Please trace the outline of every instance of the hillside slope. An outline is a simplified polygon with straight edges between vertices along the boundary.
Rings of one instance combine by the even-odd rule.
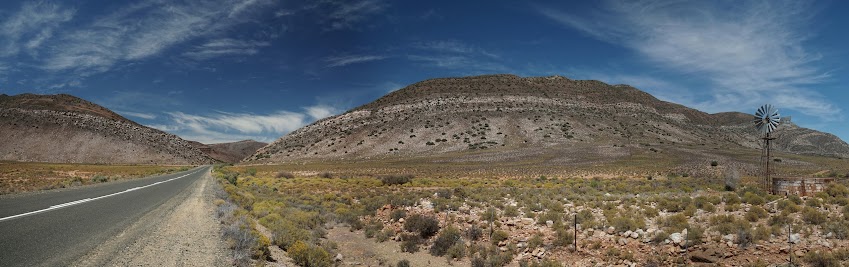
[[[243,140],[241,141],[225,143],[205,144],[191,140],[190,143],[211,157],[219,161],[229,163],[235,163],[240,161],[251,155],[261,148],[267,145],[267,143],[260,142],[252,140]]]
[[[0,160],[73,163],[140,164],[206,164],[215,161],[179,137],[135,123],[101,106],[70,95],[45,95],[23,94],[15,96],[0,95]]]
[[[661,101],[649,94],[627,85],[609,85],[595,80],[573,80],[558,76],[525,78],[512,75],[488,75],[482,76],[425,80],[391,93],[375,101],[334,117],[321,120],[286,135],[258,151],[245,161],[252,163],[271,163],[319,160],[360,160],[398,158],[444,157],[443,161],[506,162],[535,159],[555,164],[594,164],[635,157],[656,158],[663,153],[680,161],[719,158],[718,152],[731,150],[754,151],[760,147],[758,136],[751,124],[751,115],[736,113],[709,114],[677,104]],[[775,144],[776,150],[789,153],[849,157],[849,145],[832,135],[792,125],[780,127]]]

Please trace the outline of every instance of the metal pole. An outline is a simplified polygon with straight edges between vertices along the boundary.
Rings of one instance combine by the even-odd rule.
[[[791,236],[791,226],[789,222],[788,225],[788,241],[790,250],[789,251],[789,256],[790,266],[793,266],[793,254]]]
[[[578,237],[577,222],[577,212],[574,216],[574,245],[576,253],[578,251],[577,242]]]

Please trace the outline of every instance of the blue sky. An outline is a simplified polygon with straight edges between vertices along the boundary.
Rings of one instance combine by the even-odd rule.
[[[367,103],[395,89],[428,78],[503,73],[530,76],[560,75],[575,79],[595,79],[614,84],[629,84],[667,100],[709,112],[736,111],[751,113],[761,104],[772,103],[797,124],[833,133],[849,141],[846,111],[847,89],[847,38],[849,2],[843,1],[817,2],[791,1],[584,1],[332,1],[208,0],[202,1],[7,1],[0,2],[0,93],[69,93],[105,106],[137,122],[206,143],[253,139],[268,142],[318,119]]]

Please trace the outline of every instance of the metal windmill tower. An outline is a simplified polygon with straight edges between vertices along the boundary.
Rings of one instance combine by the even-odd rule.
[[[763,146],[761,158],[761,166],[763,173],[762,181],[764,189],[772,195],[774,192],[772,182],[770,163],[771,159],[770,150],[771,148],[770,141],[776,139],[770,136],[771,133],[776,130],[780,123],[780,116],[777,109],[770,104],[766,104],[759,108],[754,115],[754,123],[757,130],[762,134]]]

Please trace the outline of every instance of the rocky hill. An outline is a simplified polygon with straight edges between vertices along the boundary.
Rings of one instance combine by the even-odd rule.
[[[751,124],[752,116],[740,113],[709,114],[680,105],[659,100],[649,94],[627,85],[609,85],[595,80],[572,80],[561,76],[524,78],[512,75],[489,75],[483,76],[426,80],[391,93],[375,101],[334,117],[321,120],[286,135],[258,151],[245,161],[254,163],[289,162],[332,159],[336,160],[433,157],[452,162],[514,162],[532,158],[555,164],[592,164],[630,157],[656,158],[665,156],[679,160],[698,160],[722,158],[720,151],[738,150],[756,153],[760,146],[758,135]],[[849,145],[833,135],[788,124],[782,126],[776,135],[775,149],[782,152],[840,157],[849,157]]]
[[[170,164],[205,164],[215,162],[210,157],[177,136],[137,124],[101,106],[70,95],[45,95],[25,94],[10,96],[0,94],[0,160],[73,163]]]
[[[211,157],[221,162],[232,163],[238,162],[253,154],[259,149],[267,145],[267,143],[260,142],[252,140],[245,140],[241,141],[225,143],[209,144],[205,144],[191,140],[190,143]]]

